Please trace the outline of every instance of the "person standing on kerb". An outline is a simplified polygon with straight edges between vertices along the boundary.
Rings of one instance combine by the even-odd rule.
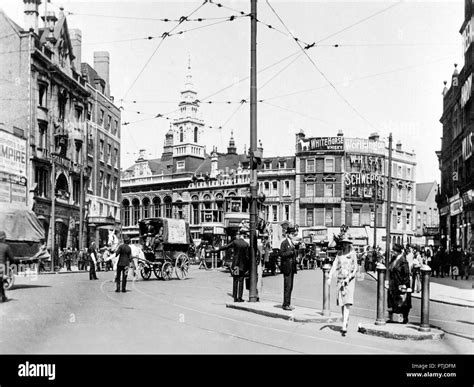
[[[3,285],[4,277],[8,275],[8,264],[13,261],[14,257],[12,251],[10,247],[6,242],[6,234],[4,231],[0,231],[0,302],[5,302],[9,300],[6,296],[5,290]]]
[[[294,276],[297,272],[297,264],[296,257],[297,251],[295,246],[292,240],[293,238],[293,233],[295,233],[296,229],[292,227],[288,227],[286,233],[286,238],[282,242],[280,247],[281,265],[281,271],[283,274],[284,279],[283,300],[283,304],[282,306],[283,310],[290,311],[295,309],[291,304],[291,296],[293,288]]]
[[[240,229],[235,239],[225,246],[216,249],[215,252],[233,248],[233,258],[231,266],[231,270],[233,278],[233,296],[234,302],[243,302],[243,293],[244,279],[246,274],[249,269],[250,246],[242,237],[246,231]]]
[[[336,272],[337,274],[337,284],[338,292],[337,305],[342,308],[343,322],[341,332],[342,336],[346,336],[349,318],[350,308],[354,301],[355,279],[357,272],[357,256],[355,251],[353,248],[353,241],[347,237],[344,237],[341,241],[342,248],[338,253],[333,263],[327,278],[328,285],[330,285],[331,279]]]

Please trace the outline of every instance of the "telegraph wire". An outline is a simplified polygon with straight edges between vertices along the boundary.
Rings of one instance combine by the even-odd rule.
[[[208,1],[209,0],[204,0],[204,2],[187,16],[185,17],[181,17],[179,22],[168,32],[163,34],[160,42],[155,49],[133,82],[126,92],[123,98],[125,98],[138,80],[141,75],[148,65],[166,38],[171,33],[182,24],[185,20],[191,16],[203,7]]]
[[[364,116],[344,97],[335,86],[329,79],[319,68],[316,64],[308,54],[304,47],[302,46],[300,42],[295,40],[296,44],[299,46],[302,51],[306,56],[313,66],[318,72],[329,84],[342,100],[361,118],[369,125],[376,130],[376,127]],[[280,21],[290,35],[294,36],[281,18],[271,5],[268,0],[265,1],[275,15]]]
[[[170,22],[182,22],[184,18],[187,22],[199,22],[215,20],[220,20],[238,17],[241,17],[241,15],[234,15],[218,17],[208,17],[189,19],[191,18],[183,16],[179,19],[165,18],[154,18],[146,17],[124,16],[105,15],[95,14],[90,14],[71,12],[67,12],[68,16],[86,16],[90,17],[113,18],[122,19],[145,20],[153,21]]]

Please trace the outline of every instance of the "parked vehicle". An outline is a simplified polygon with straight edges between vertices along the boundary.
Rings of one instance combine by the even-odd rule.
[[[11,247],[14,258],[14,262],[9,266],[9,270],[3,284],[5,289],[9,289],[14,285],[15,275],[28,272],[32,270],[39,271],[39,266],[45,262],[51,259],[45,243],[45,234],[42,224],[34,212],[25,207],[9,205],[7,206],[0,206],[0,223],[3,230],[6,234],[6,243]]]

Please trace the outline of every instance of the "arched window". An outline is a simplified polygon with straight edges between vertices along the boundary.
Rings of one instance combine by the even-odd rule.
[[[194,142],[197,143],[198,141],[198,127],[195,127],[194,130]]]
[[[192,199],[192,218],[191,220],[192,224],[199,224],[199,199],[197,195],[193,195],[191,201]]]
[[[161,217],[161,199],[158,197],[154,197],[152,201],[153,205],[153,216],[156,217]]]
[[[68,199],[69,197],[69,192],[68,181],[64,174],[61,173],[58,177],[56,181],[55,191],[56,195],[57,196],[63,199]]]
[[[183,142],[184,140],[184,134],[183,127],[180,127],[180,132],[179,134],[180,138],[180,142]]]
[[[172,201],[171,197],[167,196],[164,199],[164,216],[167,218],[172,218]]]
[[[146,197],[142,200],[143,212],[143,218],[148,218],[150,214],[149,212],[150,208],[150,199]]]
[[[132,200],[133,212],[132,225],[137,225],[138,223],[139,218],[140,214],[140,203],[139,199],[136,198]]]
[[[211,222],[212,220],[211,196],[209,194],[205,194],[203,198],[204,201],[203,206],[203,210],[201,214],[201,221],[204,222]]]
[[[124,199],[122,203],[122,217],[125,228],[126,227],[130,226],[130,203],[128,199]]]
[[[184,219],[183,206],[183,204],[181,200],[177,200],[176,205],[176,210],[177,218],[180,219]]]

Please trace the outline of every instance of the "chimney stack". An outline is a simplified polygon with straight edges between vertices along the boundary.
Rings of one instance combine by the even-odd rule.
[[[33,30],[38,35],[38,27],[39,7],[40,3],[41,5],[41,0],[23,0],[24,4],[24,22],[25,26],[24,27],[26,31]]]
[[[109,52],[103,51],[98,52],[94,52],[94,68],[97,72],[100,77],[105,81],[105,96],[110,97],[109,75],[109,71],[110,57]]]
[[[401,151],[402,149],[402,145],[401,141],[398,141],[396,145],[396,150]]]
[[[343,137],[344,135],[343,131],[341,130],[339,130],[337,134],[338,137]]]
[[[376,132],[374,132],[370,134],[369,139],[371,141],[378,141],[379,139],[379,134]]]
[[[80,29],[71,29],[70,32],[71,42],[73,50],[73,53],[75,57],[74,62],[76,69],[79,73],[81,72],[82,50],[81,43],[82,45],[82,33]]]

